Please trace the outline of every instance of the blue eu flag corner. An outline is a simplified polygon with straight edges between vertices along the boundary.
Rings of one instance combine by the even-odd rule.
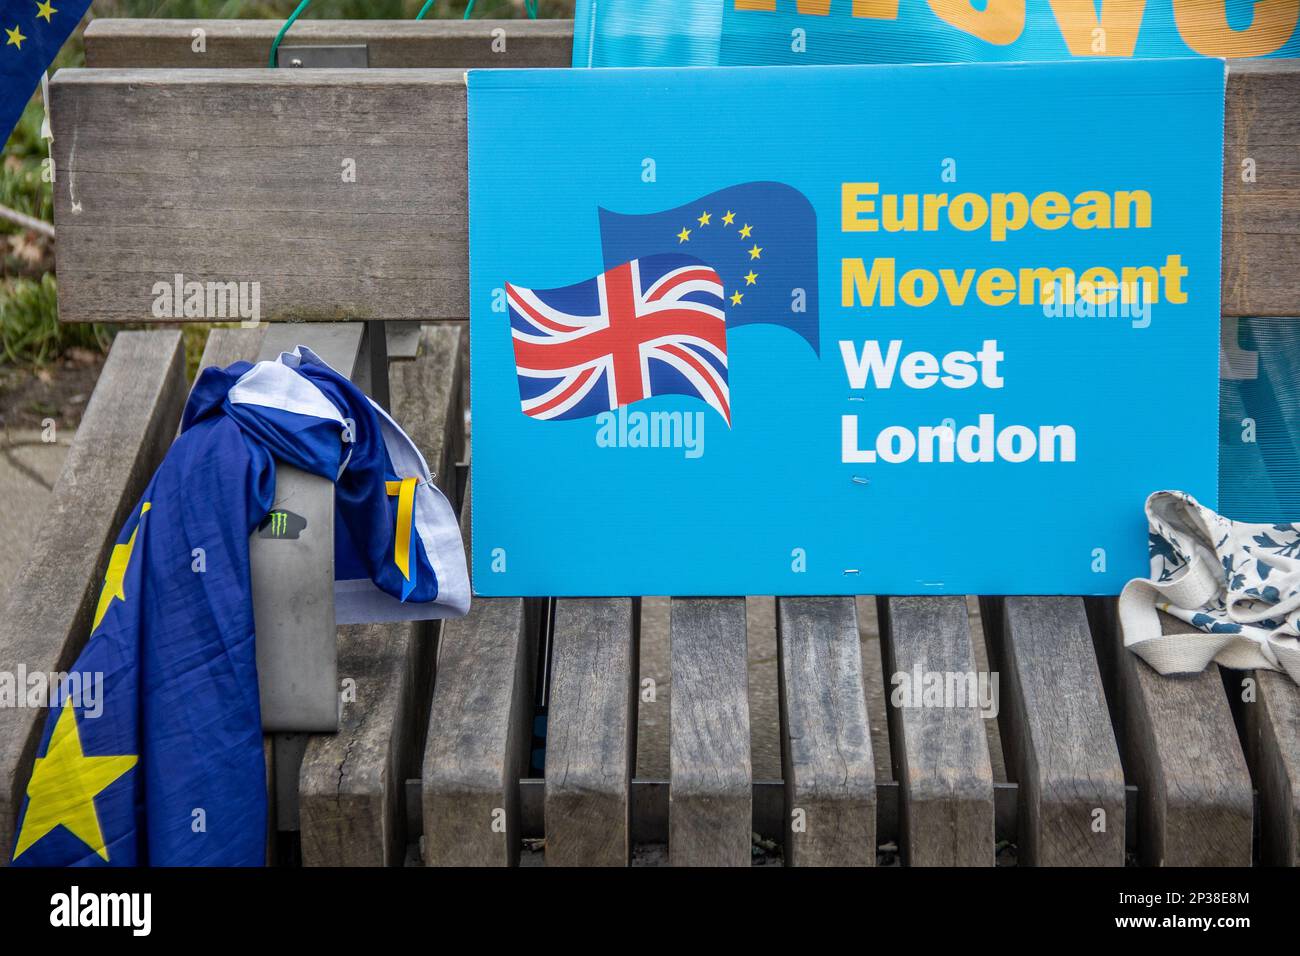
[[[599,217],[603,254],[607,270],[626,261],[664,253],[688,254],[706,263],[717,272],[724,285],[727,330],[756,323],[782,326],[798,334],[819,354],[817,243],[816,214],[809,200],[797,189],[778,182],[749,182],[725,188],[673,209],[641,215],[627,215],[600,208]]]
[[[0,0],[0,128],[3,132],[0,142],[7,140],[43,75],[90,6],[90,0]]]

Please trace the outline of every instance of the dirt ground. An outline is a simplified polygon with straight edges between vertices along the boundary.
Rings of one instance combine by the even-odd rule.
[[[74,429],[79,423],[103,365],[103,355],[87,349],[73,348],[65,356],[46,368],[33,371],[0,364],[0,429],[7,431],[44,428],[47,419],[53,419],[57,427]]]

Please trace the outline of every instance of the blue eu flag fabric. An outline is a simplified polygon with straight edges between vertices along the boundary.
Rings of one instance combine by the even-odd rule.
[[[0,144],[7,140],[43,75],[90,5],[90,0],[0,0],[0,38],[4,39],[0,51],[0,137]]]
[[[179,436],[138,502],[114,546],[87,645],[53,700],[22,808],[12,859],[16,865],[259,865],[265,861],[267,806],[252,610],[248,539],[272,507],[277,460],[336,482],[337,520],[353,550],[348,560],[393,599],[439,603],[446,617],[465,613],[469,603],[468,579],[454,513],[434,485],[410,439],[351,383],[302,348],[277,360],[204,371],[194,387]]]
[[[816,214],[809,200],[796,188],[777,182],[750,182],[722,189],[670,210],[632,216],[601,209],[599,219],[605,268],[609,269],[627,261],[663,253],[687,254],[711,266],[723,280],[727,330],[751,324],[776,324],[797,333],[818,353],[817,250]]]

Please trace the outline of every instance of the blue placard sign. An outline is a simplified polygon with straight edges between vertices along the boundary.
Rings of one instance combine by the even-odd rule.
[[[1111,594],[1148,568],[1143,500],[1154,490],[1177,487],[1215,506],[1224,66],[1214,59],[969,65],[471,72],[469,98],[474,588],[481,595],[1040,593]]]

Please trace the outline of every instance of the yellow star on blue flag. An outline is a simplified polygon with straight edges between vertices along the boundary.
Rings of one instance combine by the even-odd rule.
[[[58,0],[60,6],[55,6],[55,0],[0,0],[0,27],[5,37],[0,49],[0,131],[6,140],[53,60],[89,8],[90,0]]]

